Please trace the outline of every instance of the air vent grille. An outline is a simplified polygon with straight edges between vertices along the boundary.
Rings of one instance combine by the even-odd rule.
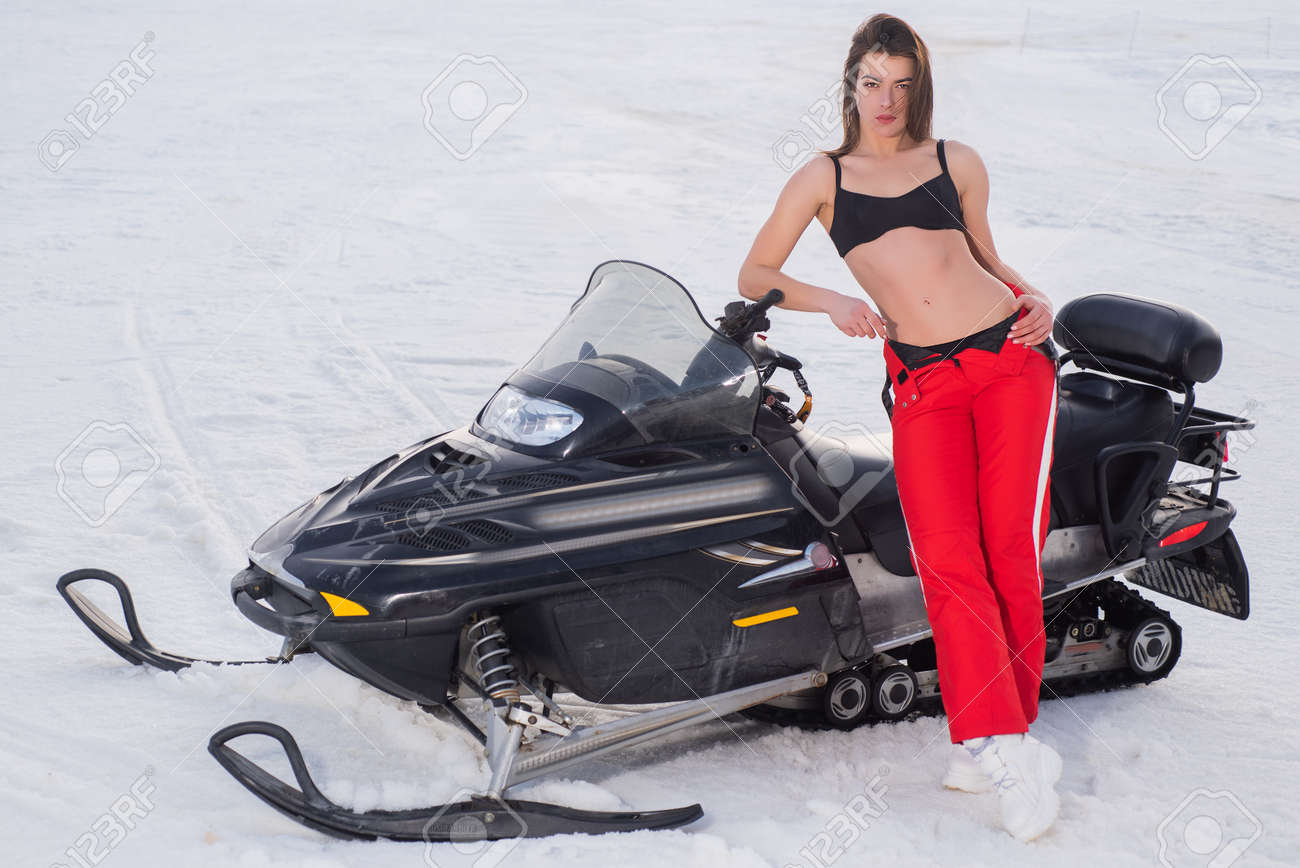
[[[485,463],[488,459],[470,452],[458,450],[449,444],[444,443],[429,452],[430,467],[433,473],[438,474],[471,467]]]
[[[481,519],[475,519],[456,523],[451,526],[468,533],[490,544],[499,544],[511,541],[514,537],[509,529],[497,522]]]
[[[443,509],[454,505],[486,496],[484,492],[468,487],[456,492],[440,486],[432,492],[415,497],[377,503],[374,507],[379,511],[391,513],[411,513],[413,520],[419,520],[414,514],[424,509],[436,514],[423,519],[426,521],[436,520]]]
[[[469,547],[470,539],[464,534],[456,531],[449,527],[435,526],[419,533],[411,532],[403,533],[398,536],[399,541],[408,545],[432,551],[445,552],[458,551]]]
[[[424,530],[412,530],[399,534],[398,541],[411,546],[438,552],[453,552],[473,548],[478,542],[496,546],[513,540],[513,535],[508,528],[496,522],[482,519],[475,519],[447,525],[435,524]]]
[[[572,474],[553,471],[539,471],[521,474],[503,479],[497,482],[498,489],[502,492],[513,492],[532,491],[579,483],[579,478]]]

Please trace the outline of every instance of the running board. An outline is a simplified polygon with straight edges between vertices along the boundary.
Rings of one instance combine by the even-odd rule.
[[[826,674],[816,671],[810,671],[707,697],[675,704],[588,727],[577,727],[567,736],[544,735],[533,742],[531,751],[514,756],[506,784],[510,786],[578,763],[620,748],[653,739],[679,729],[749,708],[787,694],[826,685]],[[498,721],[495,714],[490,726]]]
[[[928,638],[932,632],[927,616],[919,578],[915,575],[899,576],[886,570],[872,552],[845,555],[846,564],[861,598],[859,606],[867,636],[874,653],[884,652]],[[1057,528],[1050,532],[1041,559],[1044,581],[1043,597],[1045,601],[1143,566],[1148,562],[1143,557],[1117,564],[1107,553],[1099,525]]]
[[[190,657],[161,650],[154,646],[145,636],[139,623],[130,591],[124,580],[112,573],[97,569],[81,569],[64,574],[57,582],[57,590],[80,620],[106,645],[117,654],[134,665],[145,665],[166,671],[178,671],[199,662],[220,665],[276,664],[286,662],[290,659],[284,655],[255,660],[216,660]],[[95,605],[74,585],[86,581],[100,581],[112,587],[117,593],[125,624],[121,624]]]

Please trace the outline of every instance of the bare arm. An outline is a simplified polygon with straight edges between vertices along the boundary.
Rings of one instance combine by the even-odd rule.
[[[791,310],[826,313],[837,327],[850,336],[883,336],[885,332],[883,321],[864,299],[852,297],[794,279],[781,271],[794,246],[826,201],[826,192],[833,189],[833,167],[828,157],[821,156],[810,161],[794,173],[784,187],[771,214],[761,228],[739,272],[738,289],[742,297],[757,300],[773,287],[779,289],[786,295],[779,307]]]
[[[968,245],[976,261],[993,276],[1024,291],[1019,301],[1020,306],[1029,309],[1029,314],[1013,326],[1012,337],[1019,342],[1037,344],[1049,337],[1052,329],[1053,306],[1046,294],[1031,285],[1017,272],[998,256],[988,220],[989,182],[987,171],[977,152],[971,147],[949,140],[946,144],[946,153],[954,180],[958,185]]]

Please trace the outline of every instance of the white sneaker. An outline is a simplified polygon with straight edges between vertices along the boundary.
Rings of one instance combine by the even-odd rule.
[[[1060,801],[1054,787],[1062,772],[1061,757],[1051,748],[1026,733],[997,735],[973,741],[982,743],[971,745],[971,754],[990,778],[999,795],[1003,825],[1010,834],[1023,841],[1032,840],[1050,828],[1059,811]]]
[[[958,743],[951,745],[950,761],[942,783],[944,787],[971,793],[983,793],[993,789],[993,781],[965,746]]]

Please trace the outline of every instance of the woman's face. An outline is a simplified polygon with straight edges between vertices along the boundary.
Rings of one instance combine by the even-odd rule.
[[[901,136],[905,130],[908,93],[913,80],[915,62],[912,58],[871,53],[864,57],[860,64],[855,96],[861,129],[885,137]]]

